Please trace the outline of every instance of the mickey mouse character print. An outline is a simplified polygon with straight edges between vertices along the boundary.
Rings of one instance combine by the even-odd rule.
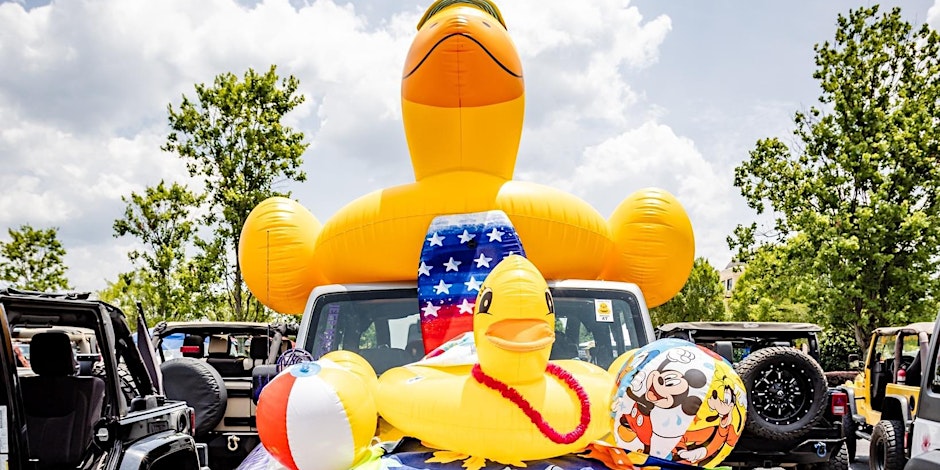
[[[640,352],[625,365],[625,370],[633,368],[635,372],[629,383],[621,382],[617,397],[613,404],[616,431],[615,436],[618,447],[633,451],[639,451],[658,458],[671,459],[674,450],[701,407],[707,391],[708,377],[700,368],[702,362],[696,358],[704,353],[693,345],[672,347],[665,350],[650,350]],[[622,379],[628,375],[621,374]]]

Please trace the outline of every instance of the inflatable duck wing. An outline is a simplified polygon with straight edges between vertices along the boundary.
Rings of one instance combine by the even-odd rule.
[[[377,402],[379,413],[396,428],[434,447],[467,457],[484,458],[508,464],[554,457],[583,449],[588,443],[601,437],[610,429],[610,402],[614,381],[608,372],[594,365],[579,361],[548,361],[554,338],[554,306],[546,282],[533,264],[521,256],[511,255],[496,266],[484,283],[475,305],[473,328],[479,363],[473,366],[446,366],[418,363],[388,370],[379,379]]]
[[[373,192],[350,203],[319,227],[310,214],[281,201],[258,211],[271,213],[249,218],[244,227],[239,257],[249,288],[263,303],[282,313],[301,313],[311,288],[323,283],[377,282],[414,280],[423,237],[434,216],[501,209],[510,217],[529,258],[548,279],[576,278],[633,281],[635,275],[651,307],[673,296],[683,285],[693,265],[691,228],[681,205],[657,205],[657,210],[666,207],[685,223],[658,224],[653,220],[655,240],[663,230],[680,236],[665,238],[671,242],[678,239],[685,245],[652,255],[632,229],[650,226],[650,218],[617,217],[619,227],[611,224],[586,202],[560,190],[533,183],[512,180],[523,123],[525,95],[521,62],[497,8],[488,0],[438,0],[429,8],[419,24],[402,75],[402,116],[416,182]],[[271,245],[270,228],[293,235],[285,246],[301,255],[277,254],[281,247]],[[302,216],[307,233],[286,223],[292,215]],[[622,268],[620,263],[646,257],[650,259],[638,268]],[[671,278],[662,294],[656,291],[663,276]]]

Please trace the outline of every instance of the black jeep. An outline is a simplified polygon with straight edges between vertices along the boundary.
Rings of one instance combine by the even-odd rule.
[[[186,403],[167,400],[155,390],[153,377],[136,345],[123,313],[115,307],[100,301],[90,300],[88,294],[48,294],[7,289],[0,292],[0,398],[0,466],[17,470],[62,468],[81,469],[140,469],[183,470],[205,468],[204,449],[198,447],[193,438],[194,412]],[[127,396],[122,390],[122,376],[136,387],[136,396]]]
[[[844,445],[842,417],[847,411],[847,394],[842,389],[830,389],[818,360],[817,333],[822,330],[818,325],[804,323],[741,322],[691,322],[664,324],[657,329],[657,338],[680,338],[708,348],[730,361],[744,382],[748,400],[748,408],[745,428],[737,444],[723,464],[739,468],[772,467],[780,466],[813,469],[848,469],[848,455]]]

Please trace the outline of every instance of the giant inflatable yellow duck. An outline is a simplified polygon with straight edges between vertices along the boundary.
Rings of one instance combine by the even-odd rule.
[[[534,265],[522,256],[511,255],[499,263],[485,280],[475,304],[473,331],[479,362],[472,366],[438,366],[420,362],[388,370],[380,376],[376,403],[383,418],[407,435],[417,437],[432,448],[445,449],[460,457],[495,460],[504,464],[521,466],[520,461],[549,458],[580,450],[609,431],[611,424],[609,405],[614,388],[612,376],[605,370],[586,362],[572,360],[548,361],[554,338],[554,306],[546,282]]]
[[[399,281],[415,279],[418,258],[428,225],[435,216],[502,209],[513,223],[527,255],[548,279],[578,278],[618,280],[640,284],[650,307],[664,303],[682,288],[691,270],[694,244],[690,222],[683,208],[667,191],[645,189],[624,200],[608,222],[592,206],[572,195],[544,185],[512,180],[523,123],[525,93],[521,63],[497,7],[488,0],[436,0],[424,15],[406,60],[402,80],[402,115],[416,182],[377,191],[349,203],[323,224],[295,202],[280,197],[259,204],[247,221],[241,235],[239,258],[246,281],[253,294],[268,306],[281,313],[301,313],[312,287],[326,283]]]

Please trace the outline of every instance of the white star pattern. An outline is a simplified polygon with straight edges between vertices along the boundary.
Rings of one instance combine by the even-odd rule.
[[[485,254],[481,253],[479,257],[480,258],[475,259],[476,265],[477,268],[484,267],[488,268],[490,267],[489,262],[492,261],[492,258],[486,257]]]
[[[475,238],[475,234],[469,234],[467,230],[464,230],[463,234],[457,236],[460,239],[460,243],[463,244],[468,242],[474,238]]]
[[[459,272],[458,266],[463,263],[459,261],[455,261],[453,257],[450,257],[449,261],[443,265],[446,267],[446,272],[453,271],[457,272],[458,270]]]
[[[472,314],[473,312],[474,304],[467,301],[467,299],[463,299],[463,301],[459,306],[459,313],[462,314],[466,313],[468,314]]]
[[[452,285],[450,284],[446,284],[442,279],[437,286],[434,287],[436,295],[437,294],[449,294],[449,290]]]
[[[474,276],[471,276],[470,281],[463,283],[467,286],[467,290],[468,292],[475,291],[479,291],[481,286],[480,282],[476,280]]]
[[[430,276],[430,270],[433,269],[433,266],[429,266],[423,261],[422,260],[421,265],[418,269],[418,273],[419,277],[422,275]]]
[[[430,246],[443,246],[443,241],[446,237],[440,237],[436,231],[431,237],[426,240],[430,242]]]
[[[502,242],[502,236],[506,233],[501,231],[500,231],[495,227],[486,235],[489,237],[489,241],[491,242],[495,241]]]
[[[490,211],[474,215],[446,216],[434,219],[425,234],[420,257],[414,265],[417,269],[418,301],[415,305],[422,325],[435,325],[425,340],[435,345],[444,340],[442,333],[466,326],[476,312],[479,294],[484,290],[487,276],[495,265],[501,261],[506,253],[520,254],[524,253],[520,240],[506,216]],[[455,324],[449,322],[459,319]]]
[[[429,317],[432,316],[437,317],[440,307],[433,306],[431,302],[427,302],[426,307],[422,308],[422,312],[423,312],[425,317]]]

